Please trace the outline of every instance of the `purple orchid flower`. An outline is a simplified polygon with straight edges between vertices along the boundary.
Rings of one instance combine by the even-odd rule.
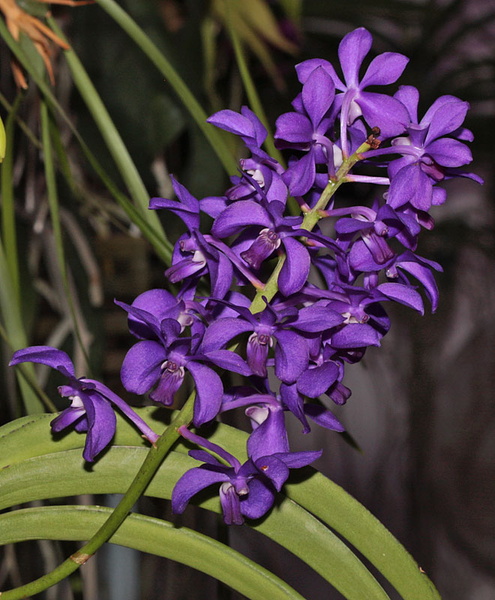
[[[126,310],[132,318],[147,326],[140,331],[149,337],[137,343],[126,353],[121,369],[121,379],[124,386],[128,391],[141,395],[151,391],[150,398],[169,407],[173,403],[175,394],[183,383],[187,369],[195,382],[197,395],[194,412],[194,424],[198,426],[213,419],[220,411],[223,386],[219,375],[209,367],[203,364],[206,357],[194,354],[200,341],[194,338],[180,337],[181,325],[177,320],[168,318],[162,319],[147,310],[119,302],[115,302]]]
[[[241,334],[251,332],[247,345],[247,362],[254,374],[266,378],[269,353],[275,342],[274,358],[275,374],[282,382],[293,383],[307,367],[310,351],[313,345],[312,339],[316,339],[325,327],[330,328],[342,323],[343,318],[332,309],[316,304],[299,310],[290,307],[277,311],[275,307],[269,305],[262,311],[253,315],[248,309],[229,305],[240,317],[219,319],[209,326],[203,339],[201,350],[215,362],[212,351],[222,348],[232,339]]]
[[[264,390],[259,393],[245,387],[235,388],[225,395],[222,404],[222,412],[242,407],[247,406],[245,413],[250,419],[253,430],[248,440],[248,455],[253,458],[263,455],[289,451],[288,441],[284,418],[284,413],[287,409],[294,414],[303,424],[303,432],[308,433],[310,429],[307,419],[308,417],[321,426],[330,430],[341,432],[345,430],[343,426],[331,411],[320,405],[313,403],[305,403],[303,398],[296,388],[296,384],[281,384],[280,395],[274,395],[269,389],[266,379],[259,387]]]
[[[341,145],[344,156],[348,156],[347,127],[353,123],[358,117],[362,116],[370,128],[378,127],[383,138],[393,137],[403,132],[408,122],[407,111],[400,101],[385,94],[363,91],[370,86],[392,84],[400,77],[408,61],[407,57],[393,52],[385,52],[372,59],[361,81],[359,77],[359,72],[364,59],[370,50],[372,43],[372,36],[367,30],[361,27],[347,34],[340,43],[338,52],[344,78],[344,82],[338,77],[334,68],[329,62],[322,59],[311,59],[295,66],[301,83],[305,84],[312,72],[318,67],[322,67],[331,77],[337,90],[344,92],[335,99],[341,103]]]
[[[295,238],[301,236],[311,237],[311,233],[297,228],[302,222],[302,217],[283,216],[284,204],[278,201],[266,202],[262,204],[251,200],[237,201],[225,209],[216,219],[212,228],[212,235],[220,238],[224,238],[240,232],[245,232],[235,246],[236,251],[253,270],[258,270],[265,259],[271,256],[273,252],[283,245],[286,255],[286,259],[279,275],[279,288],[282,294],[287,296],[298,291],[306,282],[310,267],[310,257],[307,247]],[[258,226],[252,228],[252,233],[246,234],[245,229],[250,226]]]
[[[221,110],[210,117],[206,120],[215,126],[240,136],[252,154],[251,158],[241,159],[239,163],[242,173],[241,177],[235,176],[230,179],[234,185],[226,193],[224,198],[205,198],[200,201],[201,209],[214,218],[219,215],[220,209],[226,208],[231,201],[251,199],[260,200],[258,186],[263,192],[263,197],[270,201],[287,197],[287,188],[282,179],[283,167],[274,159],[261,149],[267,135],[266,129],[256,115],[248,107],[242,106],[240,114],[231,110]],[[253,185],[252,180],[256,182],[257,186]]]
[[[76,378],[73,364],[66,352],[47,346],[32,346],[15,352],[9,365],[13,366],[25,362],[33,362],[43,364],[57,370],[68,379],[68,384],[58,387],[61,396],[70,400],[72,404],[57,416],[51,423],[51,428],[53,432],[57,433],[72,425],[76,431],[87,433],[83,456],[86,461],[91,462],[109,445],[115,433],[116,427],[116,419],[113,406],[117,407],[137,428],[150,443],[154,444],[160,438],[131,408],[125,401],[114,393],[105,385],[95,380],[86,378]]]
[[[228,466],[222,463],[205,450],[190,450],[189,455],[204,462],[201,466],[193,468],[185,473],[177,482],[172,493],[172,511],[177,514],[182,513],[193,496],[202,490],[216,483],[220,483],[220,500],[225,523],[240,525],[244,523],[244,518],[257,519],[265,515],[271,508],[275,500],[276,491],[280,491],[288,477],[290,468],[300,468],[308,465],[321,456],[321,451],[311,452],[281,452],[266,456],[261,456],[255,459],[249,458],[243,465],[232,455],[219,446],[191,432],[183,426],[177,430],[184,438],[216,454],[226,462]]]
[[[432,313],[437,309],[439,295],[438,288],[431,270],[442,271],[442,267],[437,263],[419,256],[408,250],[401,254],[395,256],[384,264],[379,265],[374,260],[372,255],[363,241],[359,240],[353,244],[349,254],[349,264],[354,271],[367,273],[380,271],[385,268],[386,277],[404,286],[404,294],[400,294],[404,304],[408,305],[408,297],[412,300],[413,298],[409,290],[414,289],[404,271],[414,276],[423,286],[432,306]],[[397,295],[393,300],[398,300],[401,288],[396,288]],[[413,301],[412,307],[417,309],[417,301]],[[393,293],[391,288],[381,288]]]
[[[196,280],[208,272],[210,277],[213,295],[221,298],[227,293],[232,282],[233,272],[231,261],[221,252],[211,245],[199,231],[200,219],[200,203],[187,189],[172,178],[174,190],[179,200],[172,200],[161,198],[151,198],[149,208],[153,210],[165,209],[171,211],[182,219],[190,232],[182,235],[175,245],[172,257],[172,265],[165,272],[165,276],[173,283],[191,278]]]
[[[468,130],[461,127],[470,104],[452,96],[442,96],[436,100],[419,122],[418,115],[419,91],[411,86],[402,86],[394,96],[407,108],[410,122],[406,130],[407,135],[393,140],[391,148],[383,148],[365,153],[366,157],[377,156],[394,152],[404,156],[389,163],[388,170],[391,182],[387,203],[396,209],[408,204],[421,211],[428,211],[432,205],[439,205],[446,201],[446,192],[443,188],[434,187],[436,183],[457,176],[469,177],[482,184],[482,179],[473,174],[461,172],[459,168],[472,162],[471,150],[460,140],[472,141],[472,133]]]

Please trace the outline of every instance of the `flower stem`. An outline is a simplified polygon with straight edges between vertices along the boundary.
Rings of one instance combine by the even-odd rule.
[[[328,183],[315,206],[309,211],[305,213],[303,222],[300,228],[310,231],[314,228],[316,224],[322,217],[322,213],[326,208],[329,202],[340,186],[346,182],[348,173],[356,163],[362,159],[362,154],[371,148],[370,144],[365,141],[352,155],[345,159],[336,174],[335,178],[330,179]]]

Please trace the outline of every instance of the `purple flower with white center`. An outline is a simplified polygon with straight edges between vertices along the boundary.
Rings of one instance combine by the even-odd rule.
[[[251,332],[247,345],[247,360],[253,374],[266,378],[269,352],[275,340],[274,360],[275,374],[280,380],[289,383],[295,381],[308,365],[310,348],[313,344],[310,338],[317,338],[324,327],[332,327],[341,323],[343,318],[330,308],[314,304],[299,311],[293,307],[279,311],[269,305],[262,311],[253,315],[247,308],[230,306],[239,313],[239,317],[220,319],[209,326],[203,339],[201,350],[215,362],[212,351],[225,346],[233,338],[244,333]]]
[[[341,143],[344,156],[348,156],[347,127],[353,123],[358,117],[362,116],[370,128],[378,127],[383,138],[393,137],[403,132],[409,121],[406,108],[396,99],[384,94],[363,91],[369,86],[393,84],[400,77],[408,61],[407,57],[397,53],[387,52],[380,54],[371,61],[362,79],[359,79],[359,72],[364,59],[370,50],[372,43],[372,36],[365,28],[358,28],[345,36],[340,43],[338,52],[344,78],[344,82],[338,77],[332,65],[323,59],[312,59],[299,64],[296,68],[300,82],[305,84],[314,69],[321,67],[331,76],[337,90],[344,93],[336,97],[341,104]]]
[[[249,388],[235,388],[223,397],[222,412],[245,406],[249,406],[244,413],[250,418],[253,429],[248,441],[248,455],[255,459],[258,453],[267,454],[273,454],[277,452],[285,452],[289,450],[287,435],[284,419],[284,411],[289,410],[300,420],[304,427],[303,432],[308,433],[310,429],[306,416],[310,418],[319,425],[328,429],[340,432],[344,431],[344,427],[331,411],[320,405],[313,403],[304,403],[303,396],[296,390],[296,384],[287,384],[281,383],[280,396],[273,395],[268,389],[267,384],[260,386],[267,389],[262,393],[255,393]]]
[[[303,286],[307,279],[310,267],[310,257],[306,246],[294,238],[300,236],[312,236],[309,232],[297,228],[302,222],[302,217],[283,216],[284,203],[276,201],[262,204],[249,200],[236,202],[225,209],[214,222],[212,229],[212,235],[220,238],[224,238],[243,231],[248,227],[258,225],[253,229],[255,233],[247,239],[242,239],[244,249],[238,248],[241,258],[255,270],[259,269],[264,260],[271,256],[282,244],[287,255],[279,276],[279,288],[282,294],[287,296],[298,291]]]
[[[189,470],[178,480],[172,493],[172,511],[177,514],[182,513],[193,496],[213,484],[220,484],[220,500],[225,523],[240,525],[244,523],[244,518],[257,519],[265,515],[271,508],[275,500],[276,492],[281,490],[289,475],[290,468],[300,468],[308,465],[321,456],[321,451],[313,452],[281,452],[257,458],[249,458],[243,465],[232,455],[219,446],[191,432],[183,425],[178,431],[184,438],[216,454],[228,464],[222,463],[205,450],[190,450],[189,455],[205,463],[200,466]]]
[[[330,110],[332,106],[335,94],[335,85],[329,74],[322,67],[317,67],[309,76],[304,85],[301,96],[302,112],[292,112],[283,114],[277,119],[275,137],[277,148],[290,148],[308,152],[305,156],[291,165],[284,175],[284,181],[288,184],[290,193],[295,196],[301,196],[308,192],[315,182],[317,164],[326,164],[328,177],[334,176],[336,169],[341,163],[341,155],[339,147],[334,149],[334,145],[326,135],[328,131],[333,125],[334,115],[330,115]]]
[[[76,378],[73,364],[66,352],[47,346],[32,346],[15,352],[9,365],[13,366],[25,362],[32,362],[46,365],[58,371],[68,379],[68,383],[58,388],[60,395],[71,400],[71,405],[57,416],[51,423],[52,432],[57,433],[72,425],[76,431],[87,433],[83,456],[86,461],[93,462],[98,454],[109,445],[115,433],[116,427],[116,419],[113,406],[118,408],[137,428],[148,441],[153,444],[160,438],[132,409],[125,401],[114,393],[105,385],[95,380],[86,378]]]
[[[180,237],[174,248],[172,259],[172,266],[165,271],[165,275],[171,283],[176,283],[185,279],[196,281],[208,272],[210,278],[213,295],[220,298],[224,297],[231,285],[233,276],[232,262],[223,253],[218,251],[198,230]]]
[[[231,180],[235,185],[226,192],[226,197],[223,201],[223,208],[227,207],[227,201],[253,198],[257,200],[261,199],[258,189],[251,183],[253,179],[263,192],[263,197],[270,201],[287,197],[287,187],[283,182],[281,176],[284,171],[283,167],[274,159],[261,149],[267,135],[267,131],[256,115],[248,107],[242,106],[240,114],[231,110],[222,110],[209,117],[207,121],[220,128],[240,136],[253,156],[239,161],[243,173],[242,177],[232,177]],[[206,198],[200,201],[201,209],[214,218],[218,216],[222,201],[218,198]]]
[[[265,159],[260,159],[255,155],[248,159],[241,159],[239,162],[243,173],[241,177],[232,177],[231,180],[235,185],[227,190],[226,195],[227,199],[231,201],[249,199],[253,199],[259,201],[264,197],[269,202],[273,200],[279,200],[287,197],[288,190],[281,175],[283,171],[282,167],[275,161],[268,161]],[[258,188],[262,190],[263,196],[260,195]],[[204,211],[203,205],[204,199],[201,206]],[[254,180],[256,185],[252,185]]]
[[[386,203],[396,209],[408,204],[419,210],[428,211],[432,205],[442,204],[446,198],[446,190],[433,187],[438,182],[457,176],[469,177],[481,183],[481,179],[475,175],[461,172],[459,168],[470,163],[472,159],[471,151],[461,140],[472,141],[472,133],[461,127],[469,107],[468,103],[452,96],[442,96],[436,100],[420,122],[417,115],[419,96],[417,89],[411,86],[402,86],[394,97],[401,101],[408,110],[410,121],[406,131],[407,135],[393,140],[391,148],[383,148],[366,153],[367,157],[376,156],[393,152],[403,154],[402,158],[391,161],[388,167],[391,184]]]
[[[352,207],[348,209],[340,209],[329,212],[333,215],[351,213],[351,217],[343,217],[336,222],[335,227],[338,242],[343,242],[343,248],[349,247],[357,232],[369,249],[377,263],[382,264],[394,256],[394,252],[390,248],[386,240],[397,236],[404,228],[404,224],[392,208],[386,204],[378,209],[375,204],[375,210],[365,207]]]
[[[423,285],[425,292],[431,303],[433,313],[437,309],[439,293],[432,271],[432,269],[440,272],[444,269],[437,263],[419,256],[408,250],[401,254],[396,256],[386,263],[380,265],[375,262],[371,253],[365,244],[360,239],[354,243],[349,254],[349,264],[354,271],[367,273],[385,271],[387,278],[397,281],[410,289],[414,289],[404,272],[410,273]],[[407,305],[407,296],[410,292],[406,292],[403,296],[403,303]],[[412,308],[419,309],[414,306],[415,300]],[[393,299],[397,300],[399,296]]]
[[[151,391],[150,398],[154,401],[169,406],[173,403],[175,394],[183,383],[186,371],[190,373],[195,383],[197,393],[194,410],[194,424],[198,426],[213,419],[220,410],[223,387],[220,377],[215,371],[202,363],[207,359],[203,355],[195,355],[199,339],[179,337],[181,326],[177,320],[168,318],[162,319],[144,309],[117,302],[133,318],[145,324],[148,329],[148,338],[135,344],[126,354],[121,369],[121,379],[124,386],[128,391],[141,395]],[[233,363],[233,371],[237,363]]]
[[[201,347],[202,352],[211,355],[212,351],[220,349],[227,345],[231,339],[244,333],[251,332],[247,345],[247,361],[253,373],[262,377],[266,377],[268,355],[276,339],[275,356],[275,368],[277,377],[287,380],[292,381],[303,371],[309,358],[309,352],[306,342],[303,337],[292,331],[283,327],[278,316],[271,307],[267,306],[263,311],[254,315],[247,309],[230,305],[240,316],[236,318],[226,318],[220,319],[211,324],[206,331]]]
[[[149,208],[153,210],[165,209],[171,211],[182,219],[190,232],[181,236],[175,245],[172,257],[172,266],[165,271],[165,275],[173,284],[186,279],[198,280],[202,275],[208,273],[210,277],[213,295],[221,298],[227,293],[232,282],[233,273],[232,264],[227,258],[207,241],[199,231],[200,219],[200,202],[182,185],[172,178],[173,188],[179,200],[172,200],[161,198],[151,198]]]

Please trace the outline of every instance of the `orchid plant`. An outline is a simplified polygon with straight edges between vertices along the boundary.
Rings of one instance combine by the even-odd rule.
[[[203,506],[221,513],[226,525],[251,526],[283,544],[325,577],[347,599],[390,597],[357,556],[332,530],[366,557],[406,600],[439,598],[434,586],[397,541],[365,510],[339,488],[308,467],[322,455],[321,450],[292,451],[286,423],[292,412],[303,436],[313,427],[323,427],[333,436],[346,430],[331,408],[346,403],[352,394],[344,380],[346,368],[362,360],[368,347],[378,347],[391,325],[385,306],[392,301],[424,314],[425,298],[434,312],[440,299],[434,275],[442,266],[416,253],[420,233],[435,226],[430,210],[446,202],[446,191],[438,184],[462,176],[481,183],[480,177],[463,169],[473,160],[467,144],[473,134],[463,126],[469,103],[448,95],[439,97],[422,117],[418,116],[419,91],[405,84],[391,95],[386,88],[400,79],[409,59],[393,51],[378,55],[362,69],[372,44],[372,34],[361,27],[344,36],[339,47],[340,66],[321,59],[306,60],[295,67],[302,90],[292,102],[293,110],[277,117],[274,143],[287,159],[287,165],[267,150],[268,129],[247,105],[241,111],[219,110],[207,122],[240,138],[248,151],[225,194],[198,199],[173,177],[174,198],[152,198],[148,207],[161,215],[171,213],[183,221],[183,231],[175,244],[164,276],[172,287],[147,290],[129,304],[116,301],[127,315],[130,333],[137,339],[122,362],[121,381],[127,392],[148,397],[154,405],[175,410],[163,434],[151,408],[135,409],[100,381],[76,375],[72,361],[64,351],[47,346],[31,346],[14,352],[10,364],[37,363],[53,368],[68,380],[58,391],[70,404],[50,422],[54,434],[73,428],[76,433],[48,440],[45,419],[28,417],[17,427],[9,423],[0,435],[0,445],[11,466],[0,480],[2,507],[47,497],[52,463],[62,451],[68,466],[80,464],[79,452],[83,443],[83,461],[94,464],[94,470],[64,481],[65,493],[125,491],[120,506],[94,516],[89,542],[52,572],[32,583],[1,594],[7,600],[40,592],[75,571],[109,538],[138,546],[139,527],[155,527],[150,546],[156,553],[168,534],[139,516],[127,516],[130,509],[143,493],[171,499],[172,512],[180,515],[199,494]],[[210,572],[249,597],[301,598],[297,591],[218,542],[214,548],[224,569],[202,563],[200,546],[192,547],[189,558],[179,558],[180,551],[168,548],[166,555]],[[44,455],[45,480],[33,494],[21,494],[9,478],[36,473],[36,456]],[[354,204],[339,197],[339,189],[349,182],[374,188],[371,205]],[[40,433],[44,451],[31,447],[16,456],[13,445],[31,430]],[[137,476],[112,486],[108,483],[124,457],[129,458],[126,469],[136,469]],[[244,413],[246,434],[220,422],[227,411]],[[292,537],[310,523],[315,535],[299,548]],[[39,524],[49,514],[36,508]],[[182,406],[177,404],[185,389],[189,396]],[[291,475],[291,469],[303,469],[296,481]],[[7,512],[2,527],[12,531]],[[178,546],[189,548],[179,532]]]

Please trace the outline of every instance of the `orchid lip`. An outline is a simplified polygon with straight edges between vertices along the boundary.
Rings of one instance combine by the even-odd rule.
[[[264,228],[260,232],[258,236],[249,249],[241,253],[241,257],[256,270],[260,267],[262,262],[271,255],[274,250],[278,249],[281,243],[281,240],[278,234],[274,231],[268,228]]]

